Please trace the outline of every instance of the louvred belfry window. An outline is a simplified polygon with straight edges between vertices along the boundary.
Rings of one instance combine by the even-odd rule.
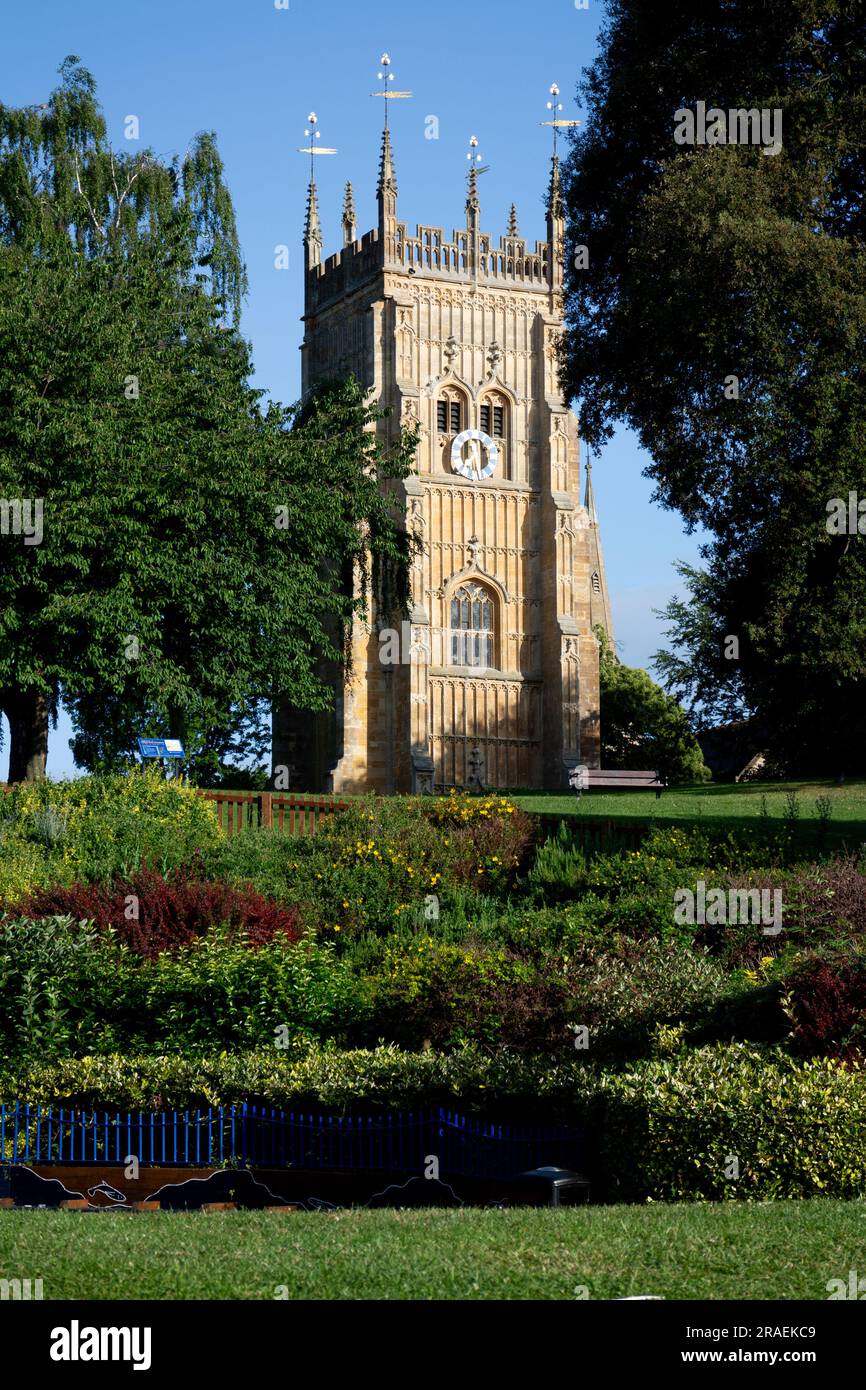
[[[480,426],[482,431],[497,439],[503,439],[505,435],[505,411],[503,406],[484,403],[480,409]]]
[[[442,398],[437,401],[437,428],[440,433],[455,435],[461,433],[464,427],[464,415],[462,398],[455,392],[447,392]]]

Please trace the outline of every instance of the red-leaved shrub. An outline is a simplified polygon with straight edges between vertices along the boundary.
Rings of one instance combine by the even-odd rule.
[[[811,957],[795,970],[786,982],[786,1011],[792,1026],[796,1049],[810,1055],[835,1056],[849,1060],[862,1054],[866,1040],[866,958],[859,952],[834,952],[824,956]]]
[[[226,926],[233,938],[242,932],[252,946],[264,945],[279,934],[293,941],[301,937],[298,908],[283,906],[247,885],[239,887],[220,881],[204,881],[185,868],[169,879],[147,866],[128,879],[116,878],[106,884],[77,884],[38,889],[16,908],[16,914],[33,918],[70,914],[75,920],[92,920],[99,929],[114,928],[120,941],[147,959],[189,944],[216,926]]]
[[[819,864],[800,867],[791,873],[787,896],[791,901],[791,923],[802,926],[810,945],[819,946],[821,936],[827,940],[851,937],[866,938],[866,877],[856,856],[848,854]]]

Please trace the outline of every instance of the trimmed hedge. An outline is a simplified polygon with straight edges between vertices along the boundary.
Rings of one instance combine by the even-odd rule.
[[[832,1060],[795,1061],[780,1050],[721,1045],[681,1054],[674,1059],[654,1061],[605,1078],[600,1164],[607,1176],[606,1193],[612,1200],[767,1199],[816,1197],[859,1198],[866,1196],[866,1076],[860,1067],[847,1068]]]
[[[527,1117],[584,1125],[591,1143],[596,1197],[617,1201],[767,1199],[825,1196],[845,1199],[866,1197],[866,1078],[862,1069],[827,1061],[796,1061],[776,1048],[715,1046],[608,1071],[576,1058],[563,1062],[499,1051],[493,1058],[470,1046],[454,1054],[405,1053],[392,1046],[363,1051],[312,1050],[302,1061],[289,1062],[275,1051],[219,1057],[206,1061],[156,1056],[83,1058],[0,1071],[0,1099],[123,1109],[156,1109],[256,1101],[279,1107],[314,1107],[340,1111],[409,1107],[445,1101],[512,1121]],[[736,1159],[740,1176],[730,1176]]]

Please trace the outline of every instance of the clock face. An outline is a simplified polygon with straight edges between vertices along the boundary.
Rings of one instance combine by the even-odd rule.
[[[494,440],[481,430],[471,429],[462,432],[453,441],[451,452],[451,464],[454,471],[472,481],[478,481],[492,476],[498,465],[498,448]],[[471,447],[464,458],[464,447],[467,443]]]

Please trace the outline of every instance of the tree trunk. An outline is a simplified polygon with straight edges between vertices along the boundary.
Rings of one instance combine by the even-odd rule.
[[[49,707],[48,696],[43,692],[32,688],[25,691],[5,691],[0,702],[10,724],[10,761],[8,779],[10,783],[43,779],[46,774],[49,722]]]

